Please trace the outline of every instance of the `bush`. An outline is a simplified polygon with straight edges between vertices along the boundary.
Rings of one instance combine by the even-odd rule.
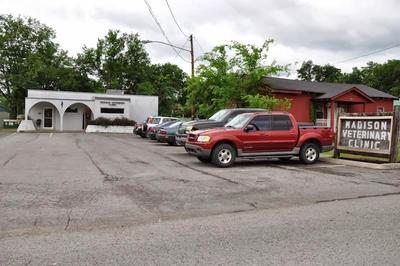
[[[110,126],[133,126],[137,123],[135,121],[124,118],[123,117],[119,118],[112,119],[101,117],[100,117],[90,121],[89,120],[88,125],[95,125],[107,127]]]
[[[265,109],[269,111],[287,111],[290,109],[291,105],[291,100],[289,99],[279,99],[272,96],[265,96],[257,94],[258,95],[247,95],[242,98],[248,103],[248,107],[255,108],[261,108]]]

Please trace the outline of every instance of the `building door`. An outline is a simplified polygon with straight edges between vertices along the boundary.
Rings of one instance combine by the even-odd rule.
[[[53,129],[53,122],[54,112],[53,108],[46,108],[45,106],[43,113],[43,128],[46,129]]]

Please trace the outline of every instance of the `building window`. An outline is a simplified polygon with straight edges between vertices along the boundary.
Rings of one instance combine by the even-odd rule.
[[[322,119],[325,118],[324,115],[324,107],[323,103],[317,103],[316,106],[315,113],[316,117],[314,118],[318,119]]]
[[[67,108],[65,112],[68,113],[78,113],[78,108],[74,108],[68,107],[70,108]]]
[[[382,107],[379,107],[377,108],[377,112],[382,113],[384,112],[384,107],[380,106]]]
[[[101,108],[101,113],[116,114],[124,114],[124,108]]]

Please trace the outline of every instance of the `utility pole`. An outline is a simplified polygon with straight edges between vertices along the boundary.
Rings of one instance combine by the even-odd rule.
[[[193,40],[193,34],[191,34],[189,38],[190,42],[190,46],[191,62],[191,74],[193,78],[194,76],[194,68],[195,70],[194,63],[194,55]]]

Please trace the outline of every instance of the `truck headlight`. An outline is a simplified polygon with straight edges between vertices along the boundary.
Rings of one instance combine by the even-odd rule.
[[[197,141],[200,142],[206,143],[210,141],[210,136],[198,136]]]
[[[191,126],[190,126],[185,129],[185,133],[188,134],[191,132],[193,127]]]

